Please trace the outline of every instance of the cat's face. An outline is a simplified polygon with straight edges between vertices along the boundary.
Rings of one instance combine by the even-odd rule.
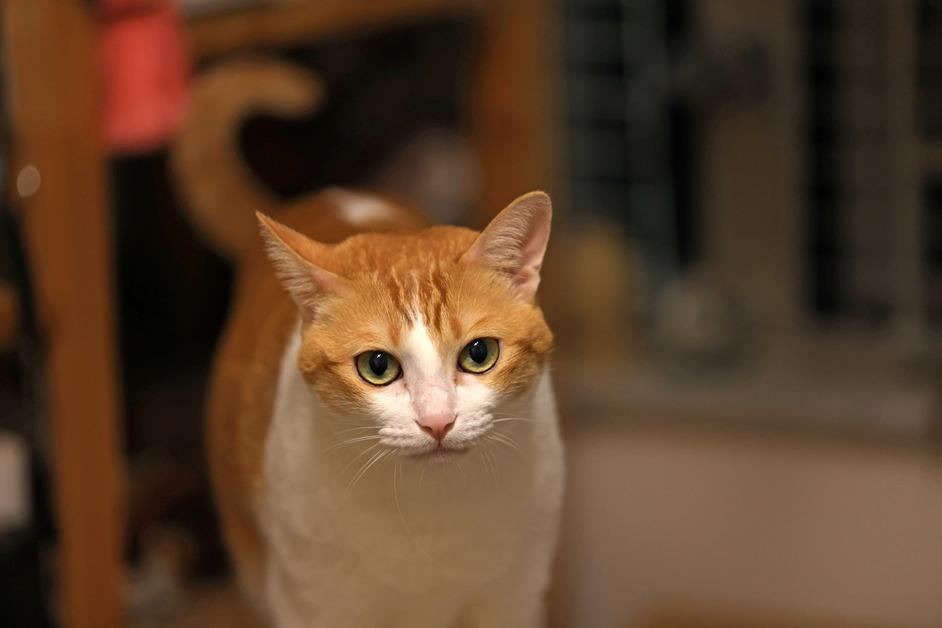
[[[325,405],[346,420],[335,426],[351,439],[361,434],[406,456],[467,449],[492,428],[493,421],[508,417],[500,411],[515,398],[531,389],[544,367],[553,338],[534,299],[549,231],[550,207],[547,195],[535,192],[520,198],[500,214],[482,234],[455,227],[437,227],[417,232],[357,235],[333,247],[320,245],[268,219],[263,219],[270,251],[283,281],[298,303],[304,318],[298,368]]]

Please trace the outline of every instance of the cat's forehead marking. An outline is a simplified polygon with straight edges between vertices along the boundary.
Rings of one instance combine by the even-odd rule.
[[[434,263],[424,268],[403,269],[399,268],[388,269],[384,280],[386,296],[400,319],[403,326],[413,326],[421,323],[431,337],[439,338],[445,333],[444,324],[451,323],[453,308],[451,282],[442,268]]]
[[[439,350],[432,338],[424,319],[420,315],[411,325],[404,341],[404,348],[413,365],[423,376],[431,377],[441,372],[442,362]]]

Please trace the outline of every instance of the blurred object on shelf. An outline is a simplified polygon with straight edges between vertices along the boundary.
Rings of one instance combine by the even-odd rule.
[[[11,349],[16,338],[19,323],[20,309],[18,298],[11,285],[0,280],[0,353],[3,353]]]
[[[142,558],[131,579],[127,596],[128,611],[132,625],[141,628],[149,626],[158,627],[165,626],[184,612],[188,603],[187,584],[193,558],[196,551],[195,541],[187,531],[179,528],[155,526],[148,530],[141,540]]]
[[[640,261],[631,248],[626,246],[623,233],[607,224],[568,225],[558,219],[554,225],[553,244],[549,249],[540,300],[550,322],[557,330],[557,345],[567,363],[590,363],[596,367],[609,364],[630,362],[635,351],[635,325],[637,321],[642,279]]]
[[[100,55],[104,85],[102,112],[105,139],[109,148],[121,153],[138,153],[152,150],[164,144],[182,118],[187,100],[187,81],[190,64],[179,17],[173,0],[103,0],[99,3],[100,41]]]
[[[652,338],[659,356],[673,366],[684,368],[688,367],[713,368],[732,364],[741,360],[748,353],[749,339],[747,317],[731,295],[719,287],[704,270],[700,269],[670,280],[655,297],[652,316]]]
[[[48,628],[50,624],[44,605],[45,588],[48,584],[44,579],[42,558],[44,530],[39,512],[41,498],[34,485],[34,470],[27,441],[22,435],[0,429],[0,626],[39,628]],[[9,408],[3,407],[0,413],[0,420],[9,419],[5,414]]]

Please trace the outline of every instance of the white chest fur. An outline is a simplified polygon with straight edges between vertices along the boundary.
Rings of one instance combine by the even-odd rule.
[[[343,422],[344,417],[332,416],[307,387],[296,367],[299,339],[296,334],[284,353],[270,434],[266,446],[263,499],[259,512],[269,549],[267,581],[268,604],[278,626],[411,626],[415,628],[447,626],[460,619],[475,625],[528,625],[537,618],[555,542],[563,481],[563,461],[550,378],[544,373],[532,394],[501,410],[526,420],[503,423],[501,431],[513,444],[484,440],[466,453],[443,460],[416,460],[390,456],[357,473],[369,459],[368,444],[337,447],[325,424]]]

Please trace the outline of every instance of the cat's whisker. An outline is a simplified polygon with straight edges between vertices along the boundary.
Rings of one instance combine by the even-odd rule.
[[[459,460],[455,459],[453,461],[455,465],[459,470],[462,475],[462,477],[467,478],[467,475],[461,464]]]
[[[429,553],[428,549],[421,544],[420,539],[416,537],[413,527],[407,519],[402,509],[398,494],[398,488],[402,483],[403,473],[401,459],[398,459],[394,471],[394,494],[396,507],[407,535],[408,540],[412,545],[430,564],[434,563],[432,556]],[[399,478],[397,483],[396,478],[397,474]]]
[[[487,450],[486,449],[485,453],[490,467],[492,471],[492,478],[496,478],[498,469],[497,468],[497,461],[494,455],[491,451]]]
[[[486,475],[493,480],[495,471],[491,466],[491,462],[489,457],[489,453],[485,448],[481,448],[479,457]]]
[[[324,450],[325,453],[329,452],[340,447],[347,446],[361,442],[376,441],[383,439],[382,435],[367,435],[365,436],[355,437],[336,443]]]
[[[488,434],[487,438],[510,447],[523,457],[526,457],[523,451],[512,438],[495,431]]]
[[[481,462],[482,470],[486,476],[490,477],[490,475],[486,466],[483,456],[480,456],[479,458]]]
[[[507,422],[520,422],[531,423],[535,422],[531,419],[523,417],[515,417],[509,416],[507,417],[502,417],[494,419],[490,422],[493,424],[497,424]]]
[[[347,488],[348,492],[352,491],[359,482],[373,466],[383,459],[389,454],[389,450],[382,450],[377,452],[364,464],[351,481]]]
[[[423,464],[422,469],[419,480],[419,484],[420,488],[422,487],[424,480],[425,475],[428,468],[429,463],[426,459]]]
[[[370,454],[382,445],[378,442],[360,452],[349,461],[345,466],[342,471],[344,472],[348,469],[359,459]]]
[[[377,427],[372,425],[365,426],[360,426],[352,427],[336,431],[335,434],[342,434],[351,432],[356,431],[373,430],[377,430]]]
[[[397,510],[401,517],[405,520],[401,507],[399,497],[399,489],[401,465],[401,460],[397,460],[393,472],[393,484],[394,500]]]

